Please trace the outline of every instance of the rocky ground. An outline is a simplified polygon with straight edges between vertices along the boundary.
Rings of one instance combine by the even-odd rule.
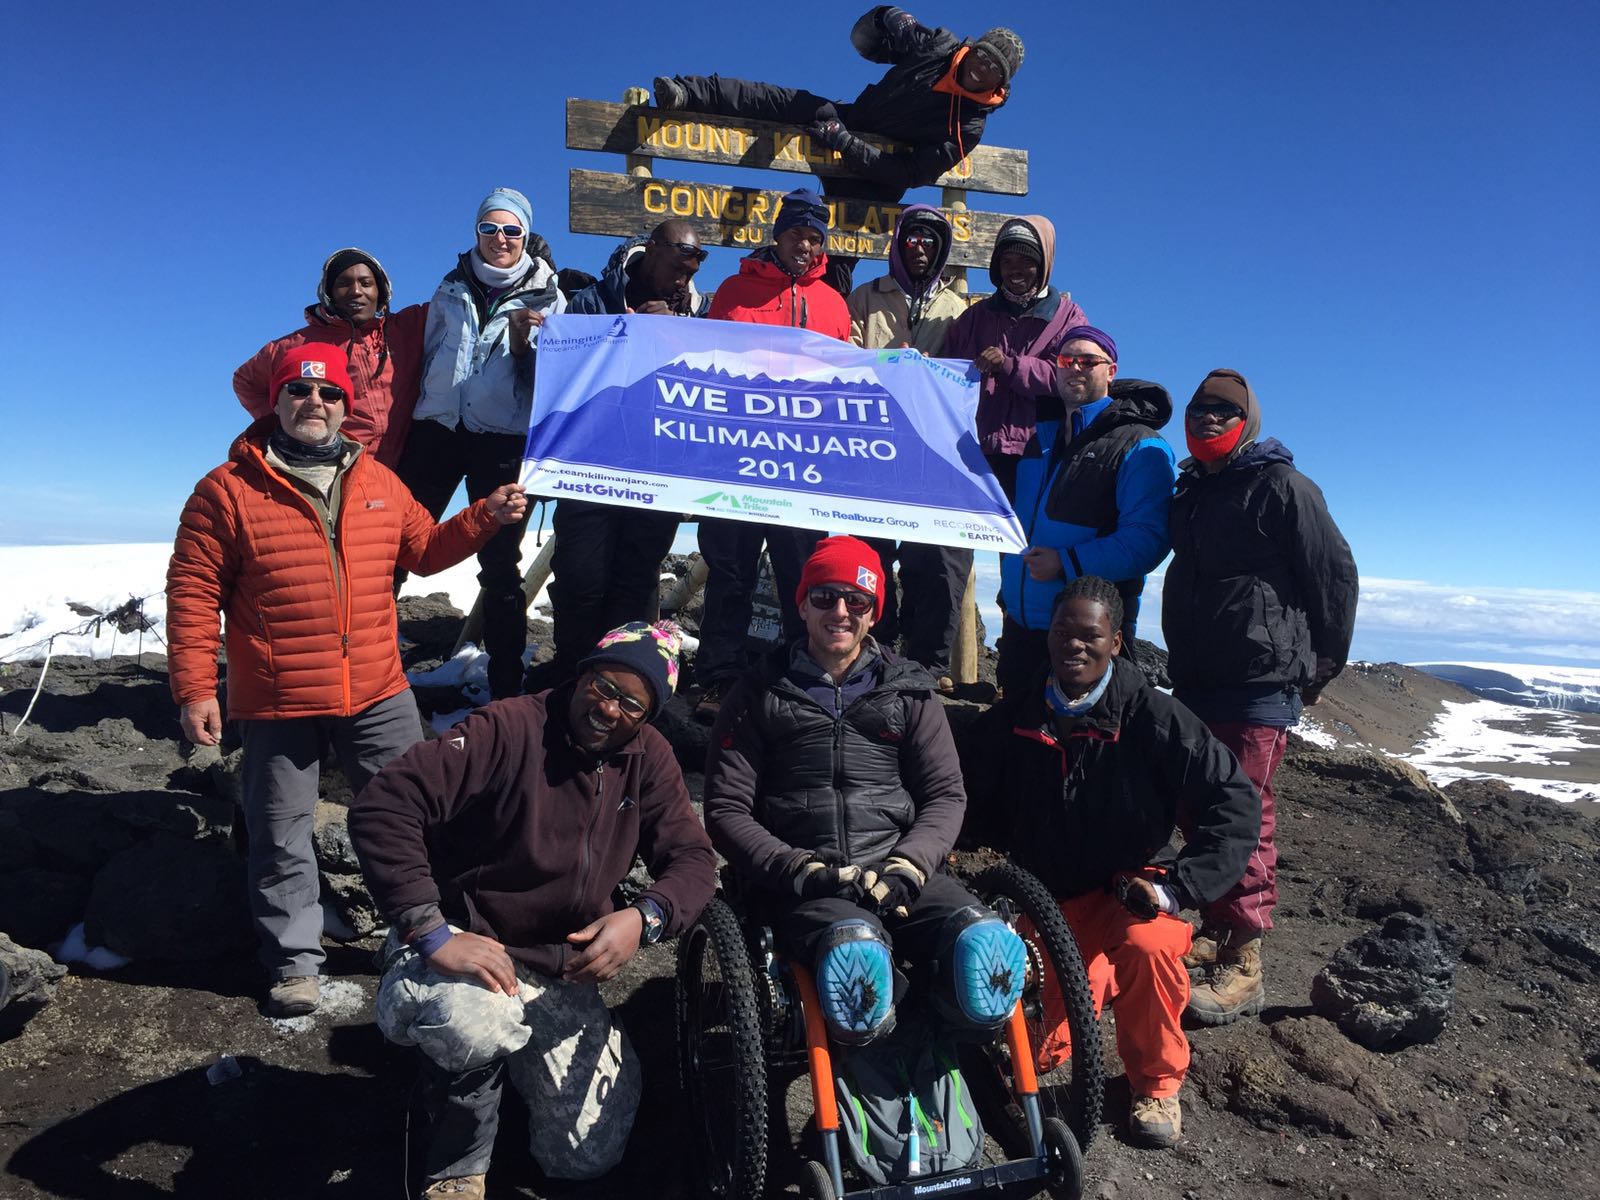
[[[13,735],[38,676],[38,667],[0,667],[0,930],[14,1001],[0,1013],[0,1197],[403,1197],[412,1062],[385,1044],[371,1023],[373,925],[339,837],[340,782],[332,777],[320,846],[334,920],[323,1012],[290,1022],[264,1019],[245,921],[228,762],[184,757],[160,659],[55,662],[28,725]],[[1088,1155],[1089,1196],[1565,1197],[1595,1194],[1589,1157],[1600,1145],[1600,836],[1590,812],[1514,793],[1499,784],[1454,784],[1442,793],[1394,759],[1295,743],[1279,775],[1282,903],[1268,950],[1268,1006],[1259,1019],[1191,1034],[1196,1059],[1184,1094],[1186,1140],[1172,1153],[1137,1151],[1118,1136],[1126,1084],[1112,1078],[1105,1122]],[[490,1187],[493,1197],[690,1195],[672,1032],[672,947],[644,950],[606,990],[632,1033],[647,1075],[646,1101],[624,1166],[607,1181],[581,1188],[548,1185],[517,1143],[522,1114],[508,1104]],[[1389,665],[1378,680],[1354,671],[1327,694],[1356,740],[1401,748],[1453,688]],[[1417,993],[1339,1018],[1336,989],[1312,983],[1348,942],[1383,928],[1378,983],[1397,984],[1415,961],[1429,967]],[[791,1078],[771,1191],[797,1194],[798,1161],[809,1145],[803,1084]],[[121,951],[132,964],[102,973],[78,964],[65,974],[28,948],[52,945],[82,920],[90,943]],[[408,660],[423,665],[447,652],[457,618],[436,604],[407,602]],[[678,702],[662,721],[697,786],[702,733]],[[1400,1022],[1424,1037],[1444,1019],[1433,1040],[1366,1048]],[[428,709],[460,708],[459,693],[425,694]]]

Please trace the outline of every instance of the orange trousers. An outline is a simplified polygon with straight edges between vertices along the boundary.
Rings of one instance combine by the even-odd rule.
[[[1134,916],[1111,894],[1098,892],[1058,902],[1084,959],[1096,1017],[1108,1002],[1115,1001],[1117,1046],[1134,1096],[1166,1097],[1178,1094],[1190,1062],[1190,1049],[1180,1021],[1190,995],[1189,976],[1180,958],[1189,951],[1193,932],[1187,921],[1163,914],[1149,920]],[[1071,1055],[1070,1034],[1060,987],[1052,971],[1047,973],[1041,989],[1047,1033],[1036,1051],[1041,1074],[1065,1062]]]

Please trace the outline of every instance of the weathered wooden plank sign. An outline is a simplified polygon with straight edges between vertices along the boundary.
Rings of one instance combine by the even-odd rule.
[[[567,99],[567,148],[824,175],[849,174],[839,154],[813,141],[802,129],[767,122],[578,99]],[[1000,194],[1023,195],[1028,191],[1028,153],[1022,150],[982,145],[936,181],[937,186]],[[909,148],[868,133],[858,135],[887,152],[905,151]]]
[[[783,194],[780,190],[640,177],[572,169],[569,180],[569,227],[572,232],[626,237],[646,234],[663,220],[676,217],[689,221],[704,244],[752,250],[772,242],[772,226]],[[887,258],[894,225],[905,204],[823,197],[831,213],[828,252],[862,258]],[[949,266],[987,268],[997,232],[1010,215],[948,208],[944,211],[952,226],[953,242]]]

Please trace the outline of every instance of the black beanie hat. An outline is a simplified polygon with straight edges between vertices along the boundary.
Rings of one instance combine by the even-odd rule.
[[[335,307],[331,299],[331,287],[338,277],[351,267],[360,264],[368,266],[372,271],[378,286],[378,297],[375,314],[380,315],[386,311],[390,302],[390,285],[386,273],[379,262],[370,254],[358,248],[348,247],[336,251],[325,261],[318,289],[318,296],[324,308],[333,311]]]

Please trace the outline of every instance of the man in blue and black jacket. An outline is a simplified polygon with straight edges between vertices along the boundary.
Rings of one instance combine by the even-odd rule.
[[[1003,555],[1001,566],[1001,604],[1004,614],[996,681],[1002,689],[1022,686],[1043,671],[1053,600],[1068,580],[1093,575],[1115,582],[1123,601],[1122,641],[1130,654],[1145,575],[1163,560],[1169,548],[1168,517],[1175,474],[1174,452],[1158,432],[1172,414],[1171,398],[1162,386],[1138,380],[1118,381],[1116,341],[1096,327],[1082,325],[1066,330],[1056,353],[1056,386],[1064,412],[1051,418],[1042,406],[1035,439],[1018,464],[1015,507],[1030,542],[1022,556]]]

